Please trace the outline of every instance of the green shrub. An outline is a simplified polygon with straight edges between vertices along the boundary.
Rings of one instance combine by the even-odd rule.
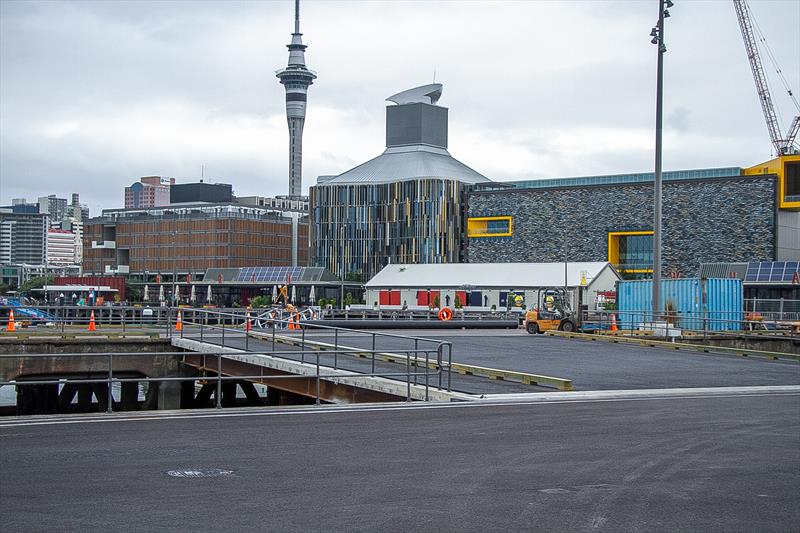
[[[259,308],[268,307],[271,303],[271,296],[256,296],[250,299],[250,306],[255,308]]]

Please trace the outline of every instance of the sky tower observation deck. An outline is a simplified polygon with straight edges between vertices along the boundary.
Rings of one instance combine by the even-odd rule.
[[[289,60],[286,68],[276,71],[276,75],[285,88],[286,94],[286,110],[290,141],[289,152],[289,196],[302,196],[302,137],[306,111],[307,93],[308,88],[316,77],[316,73],[306,67],[304,54],[307,46],[302,43],[302,35],[299,22],[299,0],[295,0],[295,24],[291,42],[287,47],[289,51]]]

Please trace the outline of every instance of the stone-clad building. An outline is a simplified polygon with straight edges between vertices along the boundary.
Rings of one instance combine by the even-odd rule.
[[[475,190],[468,195],[467,258],[468,262],[536,262],[609,260],[625,277],[651,277],[652,270],[653,173],[537,180],[495,186],[492,190]],[[796,194],[800,156],[786,156],[777,161],[745,169],[739,167],[665,172],[663,194],[663,275],[697,276],[700,264],[709,262],[790,261],[800,259],[800,203]]]

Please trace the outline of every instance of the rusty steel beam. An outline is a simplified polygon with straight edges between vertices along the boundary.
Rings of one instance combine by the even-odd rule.
[[[355,403],[392,402],[404,400],[405,397],[365,389],[346,384],[335,383],[321,378],[320,383],[320,400],[333,403]],[[316,376],[297,376],[292,378],[276,379],[248,379],[248,381],[310,398],[316,398]],[[291,373],[230,359],[223,357],[221,364],[222,375],[232,377],[262,375],[266,377],[273,376],[296,376]],[[207,371],[216,375],[217,367],[217,357],[186,352],[183,363],[200,371]],[[209,383],[213,382],[213,378],[208,378]]]

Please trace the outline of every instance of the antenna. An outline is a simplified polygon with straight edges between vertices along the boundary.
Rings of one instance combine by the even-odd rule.
[[[300,32],[299,19],[299,0],[295,0],[295,33],[299,34]]]
[[[201,164],[201,182],[204,177],[204,164]]]
[[[434,69],[433,74],[433,82],[435,85],[436,81],[436,69]]]

